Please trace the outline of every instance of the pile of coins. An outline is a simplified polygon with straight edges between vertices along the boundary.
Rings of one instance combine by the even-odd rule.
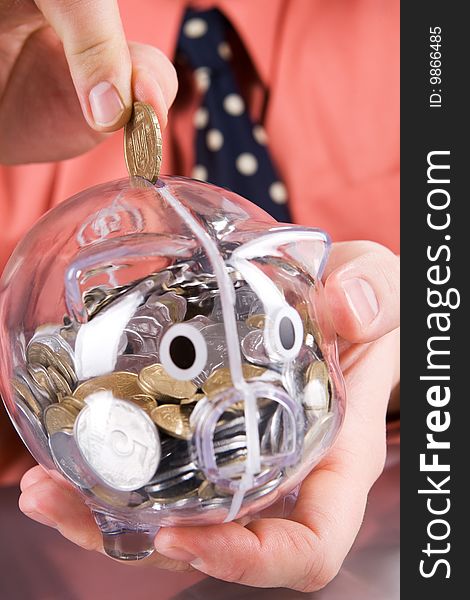
[[[227,347],[216,279],[208,273],[195,273],[196,264],[182,263],[121,288],[98,287],[87,291],[83,298],[90,322],[123,299],[137,287],[147,290],[145,296],[123,331],[114,372],[79,381],[76,370],[75,343],[81,325],[66,317],[63,324],[42,326],[37,329],[25,349],[25,366],[17,369],[12,384],[18,405],[49,449],[58,468],[83,489],[111,488],[118,492],[133,490],[132,503],[176,507],[197,503],[213,505],[229,504],[232,493],[206,478],[199,465],[191,442],[194,432],[191,416],[201,399],[214,398],[232,385],[227,358]],[[303,391],[312,382],[324,392],[325,400],[319,405],[310,406],[306,396],[303,409],[307,426],[310,414],[327,413],[330,393],[327,369],[312,335],[307,333],[303,348],[290,370],[283,365],[270,364],[263,343],[263,328],[266,317],[261,311],[262,305],[238,273],[230,272],[235,291],[238,329],[244,361],[242,368],[247,381],[267,381],[302,397]],[[201,372],[191,380],[180,380],[170,376],[160,361],[160,343],[165,332],[176,323],[192,325],[201,333],[207,345],[207,360]],[[213,446],[218,468],[236,478],[242,474],[247,453],[247,443],[244,401],[230,405],[220,416],[213,432]],[[264,400],[257,404],[260,447],[262,453],[271,454],[282,451],[283,408],[275,402]],[[126,452],[105,454],[102,449],[113,443],[111,430],[117,417],[110,417],[108,412],[122,410],[121,402],[126,403],[126,413],[119,431],[133,440],[142,440],[147,436],[145,461],[134,459],[129,463]],[[283,469],[271,470],[268,481],[251,492],[251,498],[270,492],[283,480]],[[149,423],[159,434],[149,439]],[[107,400],[99,397],[106,391],[111,405],[104,410]],[[100,430],[95,424],[104,419]]]

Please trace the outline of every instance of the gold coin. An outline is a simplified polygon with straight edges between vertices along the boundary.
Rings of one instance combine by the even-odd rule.
[[[61,350],[60,349],[56,356],[56,361],[54,365],[55,369],[65,378],[70,386],[75,386],[77,382],[77,377],[74,369],[69,357],[65,351]]]
[[[232,382],[230,370],[227,366],[216,370],[209,376],[202,386],[204,393],[208,396],[212,396],[219,392],[232,386]],[[248,380],[263,375],[266,371],[266,369],[255,365],[247,364],[242,365],[243,376]]]
[[[69,409],[71,409],[77,412],[78,412],[85,406],[85,402],[73,396],[64,396],[59,399],[59,404],[64,405]]]
[[[317,322],[313,319],[307,306],[303,304],[296,306],[296,309],[300,316],[304,325],[304,330],[306,335],[310,334],[313,336],[314,340],[317,345],[322,345],[322,334],[319,327]]]
[[[197,387],[193,382],[176,380],[169,375],[161,364],[156,363],[143,368],[138,375],[138,382],[143,391],[162,400],[166,397],[181,399],[190,398],[196,393]]]
[[[140,393],[136,395],[129,399],[130,401],[149,413],[155,408],[157,407],[157,401],[152,396],[145,394]]]
[[[266,316],[261,314],[257,314],[259,315],[252,315],[246,320],[246,324],[250,327],[258,329],[263,329],[265,324]]]
[[[138,378],[136,374],[122,371],[123,372],[114,372],[109,374],[96,377],[88,380],[79,385],[74,392],[73,396],[83,401],[90,395],[98,391],[108,390],[112,392],[115,398],[125,400],[131,400],[133,397],[142,393],[138,383]]]
[[[72,414],[76,416],[82,409],[85,405],[85,403],[72,396],[67,396],[62,398],[58,404],[55,404],[55,406],[60,406]]]
[[[124,137],[124,149],[126,165],[130,176],[141,176],[154,184],[157,180],[160,172],[162,157],[162,141],[160,128],[157,117],[152,107],[148,104],[140,102],[135,102],[130,120],[125,126]]]
[[[197,402],[205,397],[205,394],[201,393],[196,393],[195,395],[190,398],[186,398],[181,400],[180,402],[180,406],[186,408],[190,408],[194,406]]]
[[[169,298],[160,298],[159,302],[162,304],[167,308],[169,312],[170,318],[174,323],[179,322],[181,321],[181,317],[179,313],[179,308],[177,304]]]
[[[305,378],[307,383],[314,380],[319,380],[322,385],[327,388],[329,381],[329,376],[327,367],[325,361],[316,361],[311,363],[307,369]]]
[[[71,395],[72,391],[67,381],[53,366],[47,367],[47,372],[49,376],[52,383],[57,391],[57,393],[63,396]]]
[[[69,410],[62,404],[53,404],[47,407],[44,412],[44,424],[49,435],[52,435],[60,431],[71,431],[73,428],[77,414]]]
[[[29,364],[41,365],[42,367],[47,368],[51,366],[66,380],[69,386],[72,386],[76,384],[76,375],[73,367],[71,358],[64,349],[59,349],[56,353],[48,346],[40,342],[33,342],[28,346],[27,353],[27,360]]]
[[[216,494],[214,488],[214,484],[208,480],[204,480],[200,485],[198,489],[198,495],[201,499],[205,500],[212,499]]]
[[[160,429],[171,436],[174,437],[185,440],[189,440],[192,435],[189,418],[181,409],[179,405],[169,404],[165,404],[157,407],[153,409],[150,416]]]
[[[40,342],[31,342],[28,346],[26,351],[27,359],[28,363],[34,363],[42,365],[46,367],[54,362],[54,354],[51,349],[47,345]]]
[[[39,390],[40,391],[51,399],[56,400],[57,398],[57,392],[55,387],[51,380],[50,376],[45,367],[40,364],[28,364],[27,367],[28,372]]]
[[[27,385],[24,383],[16,379],[11,379],[11,385],[14,390],[19,397],[24,400],[27,405],[36,416],[40,416],[42,412],[42,408]]]
[[[313,410],[324,409],[330,410],[331,396],[330,378],[329,377],[328,369],[324,361],[316,361],[311,363],[307,369],[305,376],[306,389],[303,402],[306,410],[313,409]],[[307,387],[309,383],[314,381],[319,382],[321,387],[325,394],[324,399],[320,406],[317,406],[319,395],[317,394],[314,395],[315,401],[312,406]]]

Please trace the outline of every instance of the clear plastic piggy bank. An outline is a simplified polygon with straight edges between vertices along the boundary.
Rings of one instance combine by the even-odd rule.
[[[255,514],[294,489],[327,451],[338,433],[344,413],[344,387],[337,360],[336,345],[324,301],[320,279],[328,255],[329,239],[321,230],[278,224],[259,208],[233,193],[185,178],[161,178],[155,186],[140,179],[126,179],[97,186],[71,198],[44,216],[17,247],[2,277],[0,287],[0,391],[17,431],[37,461],[46,468],[57,470],[81,492],[102,531],[106,552],[119,559],[139,559],[152,552],[154,535],[160,526],[214,524]]]

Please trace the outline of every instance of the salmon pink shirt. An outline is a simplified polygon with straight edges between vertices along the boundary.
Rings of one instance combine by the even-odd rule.
[[[292,220],[297,223],[325,228],[335,241],[357,239],[375,240],[398,252],[399,234],[399,4],[397,0],[222,0],[192,3],[203,8],[217,6],[230,20],[252,62],[258,83],[240,82],[254,117],[259,117],[262,100],[267,98],[262,123],[267,132],[269,152],[287,188]],[[42,214],[68,197],[92,185],[125,176],[122,132],[118,132],[87,154],[59,163],[0,166],[0,272],[17,242]],[[188,2],[184,0],[121,0],[119,4],[128,39],[155,45],[173,59],[182,17]],[[194,129],[192,118],[199,100],[192,88],[180,84],[179,97],[169,116],[169,124],[164,134],[162,173],[190,176],[194,162]]]

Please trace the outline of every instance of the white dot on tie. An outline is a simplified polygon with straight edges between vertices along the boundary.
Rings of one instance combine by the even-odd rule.
[[[193,120],[194,126],[198,129],[202,129],[206,127],[208,123],[209,118],[209,114],[207,108],[203,107],[200,107],[195,111]]]
[[[253,135],[257,143],[261,145],[266,145],[267,141],[267,134],[265,129],[260,125],[255,125],[253,128]]]
[[[224,99],[223,104],[225,111],[229,114],[233,116],[238,116],[242,114],[245,108],[244,102],[240,95],[236,94],[237,93],[232,93],[227,95]]]
[[[230,47],[228,43],[226,42],[221,42],[218,46],[218,53],[220,57],[224,60],[230,60],[232,56],[232,52]]]
[[[203,36],[206,32],[208,28],[207,22],[200,18],[192,18],[187,21],[184,26],[183,30],[186,37],[191,38],[198,38]]]
[[[202,165],[195,165],[192,170],[191,175],[193,179],[195,179],[203,181],[207,181],[208,173],[207,168]]]
[[[198,90],[202,93],[206,92],[210,85],[210,69],[207,67],[199,67],[194,71],[194,75],[196,83]]]
[[[285,204],[287,201],[287,190],[284,184],[279,181],[275,181],[277,182],[272,183],[269,189],[269,194],[273,202],[277,204]]]
[[[253,175],[257,170],[258,166],[258,162],[256,158],[253,154],[249,153],[242,153],[237,157],[236,162],[236,167],[239,172],[244,175]]]
[[[207,132],[206,139],[206,143],[209,150],[214,151],[218,151],[222,147],[224,140],[223,135],[220,130],[216,129],[211,129]]]

